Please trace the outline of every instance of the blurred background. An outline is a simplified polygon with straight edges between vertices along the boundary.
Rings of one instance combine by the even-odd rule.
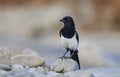
[[[20,53],[25,49],[30,49],[34,50],[40,54],[40,56],[44,57],[45,58],[47,63],[52,64],[58,57],[62,56],[65,51],[64,47],[61,46],[59,35],[59,31],[63,26],[64,25],[58,21],[65,16],[72,16],[75,22],[77,30],[78,30],[80,38],[80,45],[79,49],[82,57],[82,63],[81,61],[83,67],[93,67],[97,65],[102,60],[104,60],[103,65],[100,65],[100,67],[104,66],[116,67],[120,67],[120,0],[0,0],[0,47],[6,47],[11,51],[12,55],[12,56]],[[95,64],[90,64],[90,60],[88,59],[96,59],[94,63]],[[99,55],[100,61],[98,60],[97,60],[95,55]],[[81,54],[82,51],[87,52],[86,54],[82,53]],[[84,49],[81,50],[81,46],[82,48],[84,45]],[[87,60],[86,58],[87,56],[88,58]]]

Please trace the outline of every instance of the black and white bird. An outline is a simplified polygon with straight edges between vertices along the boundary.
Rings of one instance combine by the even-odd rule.
[[[62,57],[63,58],[64,58],[67,52],[70,51],[70,58],[71,58],[77,62],[79,66],[79,70],[80,68],[80,64],[78,54],[78,48],[77,50],[79,43],[79,36],[76,30],[74,22],[72,18],[73,17],[67,16],[65,17],[59,21],[64,23],[64,25],[62,29],[61,29],[59,33],[61,40],[62,45],[66,48],[66,51]]]

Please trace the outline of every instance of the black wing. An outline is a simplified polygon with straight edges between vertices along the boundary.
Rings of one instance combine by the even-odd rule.
[[[77,30],[76,33],[76,38],[78,42],[79,45],[79,36]]]

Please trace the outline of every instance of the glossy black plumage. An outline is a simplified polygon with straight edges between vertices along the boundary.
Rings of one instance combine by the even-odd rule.
[[[79,43],[79,36],[77,31],[76,31],[74,22],[72,18],[73,17],[67,16],[62,19],[60,21],[64,23],[64,25],[62,29],[60,30],[59,35],[60,35],[63,46],[66,48],[66,53],[62,56],[64,57],[67,52],[70,51],[71,58],[77,62],[79,66],[79,70],[80,69],[80,65],[79,61],[78,52],[77,48]]]

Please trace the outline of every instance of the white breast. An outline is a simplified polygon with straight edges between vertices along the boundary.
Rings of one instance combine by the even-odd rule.
[[[64,38],[61,34],[61,42],[64,47],[67,48],[74,50],[76,50],[78,46],[78,43],[76,38],[76,34],[71,38]]]

